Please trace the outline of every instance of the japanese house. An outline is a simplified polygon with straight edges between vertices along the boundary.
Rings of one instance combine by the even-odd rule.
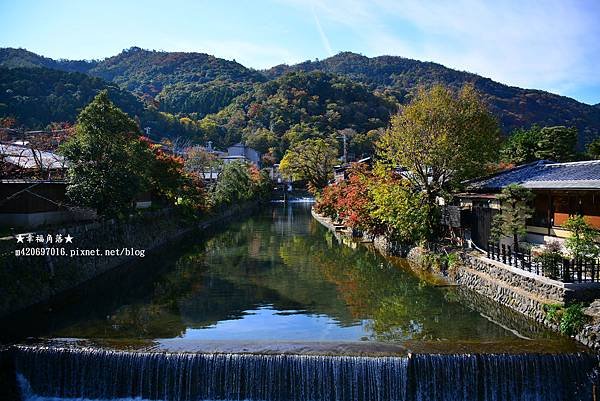
[[[600,160],[564,163],[559,163],[543,160],[510,169],[469,183],[467,193],[458,194],[458,205],[462,211],[470,210],[470,218],[466,228],[473,242],[480,248],[487,249],[493,215],[502,207],[496,198],[498,193],[509,184],[517,184],[530,189],[535,195],[533,204],[534,212],[527,226],[527,242],[541,244],[551,240],[561,240],[569,236],[569,232],[562,227],[570,215],[582,215],[589,224],[600,230]]]

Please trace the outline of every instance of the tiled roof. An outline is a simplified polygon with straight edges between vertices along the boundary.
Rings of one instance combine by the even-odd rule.
[[[557,163],[543,160],[540,161],[516,167],[512,169],[498,173],[492,176],[483,179],[471,181],[467,187],[471,190],[500,190],[506,186],[515,183],[531,189],[600,189],[600,160],[564,163]]]
[[[38,168],[38,162],[41,162],[43,169],[63,169],[67,165],[63,157],[52,152],[36,150],[35,151],[28,147],[20,145],[6,144],[0,144],[0,156],[3,156],[4,161],[26,169],[31,169]]]

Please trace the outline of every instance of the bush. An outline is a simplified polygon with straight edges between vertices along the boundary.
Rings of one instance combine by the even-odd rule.
[[[571,231],[571,236],[565,240],[565,245],[575,259],[579,261],[584,260],[588,260],[596,258],[600,255],[600,245],[597,241],[599,234],[599,232],[589,225],[582,216],[571,216],[566,222],[564,226],[567,230]]]
[[[559,330],[562,334],[571,336],[577,334],[583,327],[587,320],[587,316],[583,312],[583,304],[577,303],[566,307],[556,304],[546,305],[544,308],[546,312],[546,319],[547,321],[558,325]]]
[[[559,326],[561,333],[568,335],[573,335],[580,331],[588,318],[583,314],[583,305],[579,303],[570,306],[564,309],[562,318]]]
[[[562,263],[563,257],[562,253],[560,251],[562,246],[556,241],[552,241],[547,244],[543,252],[534,258],[542,265],[542,270],[545,276],[552,279],[556,279],[559,278],[560,267]]]
[[[320,214],[324,216],[328,217],[335,221],[339,218],[338,206],[338,202],[340,198],[344,196],[344,189],[345,183],[334,183],[324,188],[322,192],[315,205],[315,211]]]

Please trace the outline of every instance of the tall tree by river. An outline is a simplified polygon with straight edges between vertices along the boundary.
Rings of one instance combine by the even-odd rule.
[[[435,215],[436,197],[443,196],[446,191],[459,187],[462,181],[482,174],[490,162],[496,161],[500,132],[497,120],[488,110],[478,93],[472,85],[466,85],[457,93],[446,87],[438,85],[428,90],[421,89],[413,100],[392,118],[392,125],[377,143],[379,159],[390,168],[401,166],[408,171],[405,175],[415,189],[425,193],[430,209],[429,225],[432,233],[437,222]]]

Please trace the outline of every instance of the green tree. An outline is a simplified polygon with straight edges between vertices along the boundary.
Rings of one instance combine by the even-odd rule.
[[[138,139],[139,129],[135,122],[111,102],[106,91],[102,91],[94,99],[79,115],[74,135],[61,145],[60,150],[69,162],[68,172],[69,184],[67,188],[67,195],[76,204],[96,209],[100,215],[116,216],[126,212],[132,208],[135,196],[146,187],[147,183],[143,173],[149,164],[151,155],[147,146]]]
[[[578,135],[577,130],[575,127],[568,128],[564,126],[556,126],[552,127],[546,127],[542,128],[539,134],[539,138],[535,155],[539,159],[545,159],[560,162],[566,162],[574,160],[576,156],[576,148]]]
[[[327,141],[323,139],[307,139],[297,143],[287,151],[280,164],[280,171],[285,175],[294,179],[307,180],[309,188],[314,194],[320,192],[327,184],[333,173],[333,168],[338,162],[337,156],[338,152],[336,144],[332,141]]]
[[[352,153],[358,158],[366,157],[371,155],[375,152],[374,146],[377,141],[385,131],[383,128],[370,130],[365,133],[357,133],[349,139],[348,150]]]
[[[597,241],[600,233],[592,227],[585,220],[583,216],[570,216],[563,226],[568,230],[571,231],[571,236],[565,240],[565,246],[576,260],[596,259],[600,254],[600,245]]]
[[[600,138],[599,138],[588,144],[587,149],[588,156],[593,159],[600,159]]]
[[[536,160],[536,152],[538,149],[538,142],[541,140],[540,135],[541,129],[539,126],[535,125],[528,129],[519,128],[513,131],[505,143],[501,151],[502,160],[509,163],[520,164],[529,163]]]
[[[502,236],[511,236],[513,239],[513,247],[515,251],[519,251],[519,237],[526,233],[526,221],[532,216],[533,210],[530,204],[534,196],[532,192],[528,189],[516,184],[510,184],[503,189],[497,198],[501,203],[501,209],[500,213],[494,216],[492,233],[494,238],[498,239]]]
[[[321,133],[315,128],[309,125],[304,123],[300,123],[293,126],[283,135],[283,146],[285,149],[307,139],[313,139],[322,137],[322,133]]]
[[[429,236],[428,223],[429,214],[427,201],[423,192],[416,192],[412,190],[408,180],[395,178],[390,173],[378,172],[379,179],[370,183],[369,190],[372,200],[371,217],[384,224],[388,227],[388,235],[406,244],[413,244],[424,240]]]
[[[417,191],[424,191],[427,201],[429,217],[429,228],[432,236],[437,226],[436,211],[436,198],[448,190],[455,188],[464,180],[480,175],[485,169],[487,164],[497,159],[499,131],[497,121],[487,109],[476,90],[470,85],[464,86],[457,95],[451,89],[438,85],[428,90],[420,90],[414,99],[393,118],[391,128],[382,136],[377,145],[380,159],[390,167],[402,166],[408,170],[406,177]]]
[[[212,202],[214,206],[221,207],[239,202],[244,202],[253,199],[257,194],[257,189],[253,182],[249,164],[242,162],[237,161],[223,164],[223,169],[220,174],[212,194]]]
[[[279,138],[271,131],[264,128],[260,128],[252,134],[246,136],[245,143],[248,146],[255,149],[259,152],[263,154],[268,153],[270,149],[279,145]]]

